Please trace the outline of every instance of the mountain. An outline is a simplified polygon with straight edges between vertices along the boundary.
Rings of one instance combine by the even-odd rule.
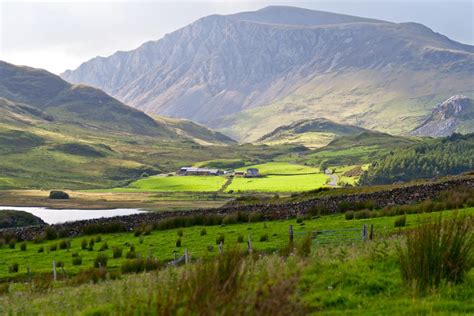
[[[63,78],[74,83],[86,83],[100,88],[130,105],[149,113],[190,119],[217,129],[239,141],[254,141],[280,126],[304,119],[323,117],[340,122],[393,133],[407,133],[420,124],[431,110],[430,104],[437,103],[454,94],[473,95],[472,75],[474,68],[474,47],[455,42],[420,24],[412,23],[395,23],[296,8],[274,6],[251,12],[246,12],[226,16],[216,15],[205,17],[156,41],[147,42],[138,48],[127,52],[120,51],[108,57],[98,57],[84,63],[75,70],[69,70],[62,74]]]
[[[265,135],[256,141],[259,143],[270,145],[285,143],[289,143],[303,145],[309,148],[313,148],[324,147],[337,137],[343,136],[356,135],[365,132],[369,132],[366,129],[351,125],[337,123],[323,118],[311,119],[297,121],[288,125],[280,126],[270,133]]]
[[[411,134],[414,135],[438,137],[449,136],[456,132],[459,133],[474,133],[474,100],[470,98],[460,95],[456,95],[449,98],[443,102],[436,105],[432,112],[421,125],[414,130]]]

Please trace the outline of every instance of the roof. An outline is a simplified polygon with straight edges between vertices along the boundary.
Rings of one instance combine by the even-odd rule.
[[[181,170],[179,171],[192,172],[203,172],[214,173],[218,173],[219,169],[200,168],[192,167],[183,167],[179,169]]]
[[[259,169],[255,168],[251,168],[247,169],[247,172],[254,173],[258,173],[259,171]]]

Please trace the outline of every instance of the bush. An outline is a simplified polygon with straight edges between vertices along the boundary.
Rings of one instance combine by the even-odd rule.
[[[9,268],[9,273],[18,273],[19,269],[19,265],[18,263],[14,263],[10,265]]]
[[[102,268],[107,266],[108,256],[106,254],[100,253],[102,254],[98,254],[94,260],[94,267],[97,268],[102,267]]]
[[[38,248],[37,252],[39,253],[43,253],[44,251],[44,247],[42,246]]]
[[[104,251],[108,249],[109,249],[107,242],[106,242],[102,244],[99,250],[100,251]]]
[[[307,233],[304,237],[296,246],[296,252],[298,256],[304,258],[309,257],[309,256],[311,252],[312,239],[312,235],[311,233]]]
[[[406,285],[415,288],[418,293],[423,294],[428,290],[434,288],[438,288],[443,280],[454,283],[459,283],[463,281],[465,274],[472,268],[472,252],[474,249],[474,241],[473,232],[474,221],[472,217],[456,218],[450,219],[443,222],[440,217],[438,221],[425,224],[408,233],[405,245],[399,248],[399,257],[401,270],[403,279]]]
[[[207,235],[207,230],[204,228],[202,228],[200,234],[202,236]]]
[[[122,256],[123,251],[122,248],[118,247],[114,247],[113,250],[113,257],[114,259],[121,258]]]
[[[354,219],[354,211],[346,211],[345,214],[345,218],[346,220],[350,220]]]
[[[50,227],[46,227],[46,229],[44,231],[44,236],[46,240],[53,240],[57,238],[58,238],[58,233],[54,227],[48,226]]]
[[[95,241],[92,237],[89,241],[88,251],[89,249],[89,251],[93,251],[94,246],[95,242]]]
[[[264,242],[268,241],[268,234],[264,233],[266,234],[261,235],[260,238],[260,242]]]
[[[303,218],[302,217],[298,217],[297,216],[296,223],[301,224],[299,223],[303,223]]]
[[[82,258],[79,256],[75,256],[74,258],[73,256],[72,263],[75,266],[82,265]]]
[[[106,280],[107,273],[106,269],[95,269],[93,268],[91,269],[79,272],[76,276],[68,281],[68,284],[74,285],[75,286],[86,283],[90,283],[91,281],[95,284],[102,280]]]
[[[404,215],[400,217],[395,220],[394,225],[395,228],[401,227],[405,227],[406,225],[406,216]]]
[[[9,244],[9,248],[11,249],[15,249],[16,247],[16,241],[15,239],[11,239],[8,244]]]
[[[354,218],[357,219],[365,219],[373,217],[373,213],[369,210],[361,210],[363,211],[358,211],[354,213]]]
[[[229,214],[223,217],[222,224],[227,225],[235,224],[238,223],[238,215],[236,214]]]
[[[57,243],[54,243],[49,246],[49,251],[56,251],[58,247]]]
[[[219,234],[219,235],[216,239],[216,244],[218,245],[222,243],[223,244],[224,244],[225,238],[224,234]]]
[[[151,271],[159,269],[160,265],[159,261],[156,259],[150,258],[146,258],[148,259],[133,259],[124,261],[121,266],[121,272],[125,274],[126,273],[138,273],[144,271]]]
[[[97,237],[96,235],[95,241],[96,243],[100,243],[102,240],[102,238],[99,234]]]
[[[176,247],[181,247],[182,243],[182,242],[181,238],[178,238],[176,242]]]
[[[69,199],[69,195],[65,192],[61,191],[51,191],[49,195],[49,198],[52,199]]]
[[[184,230],[180,229],[177,231],[177,233],[179,237],[183,237],[184,232],[182,231]]]
[[[83,239],[81,243],[81,248],[82,250],[86,250],[87,248],[88,243],[86,239]]]
[[[102,233],[114,233],[125,232],[126,230],[125,226],[122,223],[118,222],[110,222],[112,223],[102,224],[90,224],[86,225],[83,229],[84,234],[88,235],[92,235]]]
[[[237,242],[239,243],[243,243],[244,239],[244,236],[241,234],[239,234],[237,238]]]
[[[125,257],[128,259],[133,259],[137,258],[137,255],[135,251],[131,251],[127,252]]]
[[[69,245],[70,242],[65,240],[61,240],[59,243],[59,248],[62,249],[66,249],[70,248]]]
[[[26,251],[27,250],[27,246],[26,242],[22,242],[24,243],[21,243],[20,248],[21,251]]]
[[[262,220],[263,218],[263,217],[262,213],[258,212],[253,212],[249,214],[248,221],[251,222],[258,222]]]

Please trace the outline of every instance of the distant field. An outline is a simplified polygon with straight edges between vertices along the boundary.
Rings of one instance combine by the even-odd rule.
[[[278,175],[283,174],[288,175],[301,174],[318,173],[320,169],[316,168],[297,164],[293,164],[286,162],[269,162],[267,163],[243,167],[236,170],[243,171],[249,168],[258,168],[261,175]]]
[[[70,273],[75,273],[82,269],[92,267],[94,258],[100,253],[108,255],[108,268],[118,268],[125,259],[125,255],[132,243],[136,247],[136,252],[145,257],[149,254],[162,260],[172,260],[175,251],[178,255],[182,255],[185,248],[189,250],[190,255],[194,258],[217,254],[216,239],[220,234],[224,234],[226,246],[237,245],[237,237],[241,234],[244,238],[244,242],[239,244],[242,248],[246,248],[246,240],[250,234],[254,250],[269,251],[279,249],[288,242],[288,226],[293,224],[295,232],[302,232],[310,230],[356,228],[362,228],[362,224],[373,224],[376,236],[394,230],[394,222],[399,217],[378,217],[369,219],[353,220],[345,220],[343,213],[304,221],[299,225],[295,219],[289,220],[201,227],[199,226],[183,228],[182,247],[176,247],[176,241],[179,237],[177,229],[154,231],[148,236],[143,236],[143,242],[132,233],[102,234],[102,242],[96,242],[92,251],[81,249],[81,242],[84,238],[88,241],[97,236],[88,236],[71,238],[71,249],[65,250],[48,251],[48,247],[59,242],[61,240],[47,241],[39,243],[28,242],[26,251],[20,251],[20,243],[17,243],[15,249],[10,249],[7,244],[0,247],[0,278],[12,277],[17,273],[8,273],[8,267],[14,263],[19,263],[19,274],[25,274],[28,265],[32,272],[51,272],[52,261],[63,262],[65,272]],[[436,218],[441,214],[446,217],[454,212],[446,211],[440,213],[407,215],[407,226],[413,226],[429,216]],[[123,258],[112,259],[112,247],[123,247]],[[81,266],[72,266],[72,253],[77,253],[84,259]],[[460,215],[474,215],[474,208],[467,208],[459,211]],[[260,237],[265,234],[268,236],[268,241],[260,241]],[[99,250],[107,242],[108,249],[101,251]],[[207,234],[201,237],[201,231],[205,227]],[[40,247],[44,248],[44,253],[37,253]],[[360,236],[358,232],[354,232],[354,238]],[[208,247],[213,248],[209,252]]]
[[[226,180],[224,177],[216,176],[172,176],[168,177],[164,176],[153,176],[133,182],[129,187],[131,190],[136,189],[142,191],[149,191],[172,192],[178,191],[189,192],[210,192],[217,191],[225,184]],[[122,190],[121,188],[116,190]]]
[[[325,186],[329,177],[323,174],[304,174],[302,175],[274,176],[268,176],[261,178],[234,178],[231,184],[227,187],[226,192],[233,190],[234,192],[241,191],[270,192],[295,192],[313,190]]]

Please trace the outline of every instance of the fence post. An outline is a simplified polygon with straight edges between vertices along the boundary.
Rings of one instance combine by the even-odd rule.
[[[252,253],[252,248],[251,237],[249,233],[248,238],[248,252],[251,253]]]
[[[54,258],[53,263],[53,280],[56,281],[57,279],[56,266],[56,262]]]
[[[369,239],[372,240],[373,240],[373,224],[371,224],[370,228],[370,232]]]
[[[289,242],[292,243],[294,239],[293,229],[293,225],[289,225]]]
[[[184,255],[185,259],[184,257],[185,261],[185,264],[188,264],[189,259],[188,252],[187,248],[185,248]]]
[[[30,271],[30,267],[28,265],[27,267],[27,271],[28,279],[28,283],[32,282],[31,281]]]
[[[367,224],[364,224],[362,227],[362,240],[365,241],[367,240]]]
[[[223,242],[221,241],[218,246],[219,252],[221,255],[223,252]]]

